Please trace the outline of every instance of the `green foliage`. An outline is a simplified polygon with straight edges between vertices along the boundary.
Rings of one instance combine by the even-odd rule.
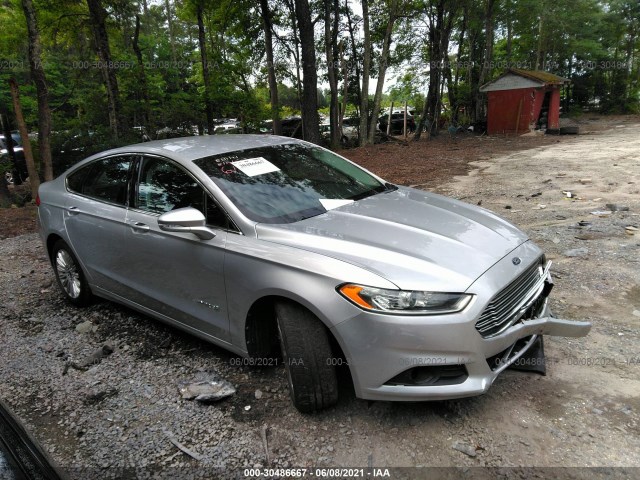
[[[111,53],[116,66],[123,115],[128,126],[144,126],[152,138],[161,129],[175,133],[201,131],[205,123],[205,92],[198,40],[196,6],[203,9],[210,81],[208,100],[213,104],[216,117],[237,117],[246,127],[255,127],[270,116],[262,24],[258,2],[246,0],[171,0],[169,14],[164,0],[149,3],[148,13],[142,11],[141,2],[130,0],[104,0]],[[510,66],[542,69],[570,78],[573,84],[566,90],[565,106],[596,109],[608,112],[637,112],[640,108],[640,47],[640,3],[636,0],[496,0],[493,21],[494,45],[489,77],[494,78]],[[398,4],[388,75],[396,76],[381,105],[408,103],[421,110],[430,75],[429,38],[438,5],[454,15],[448,50],[456,102],[469,114],[475,104],[484,50],[486,3],[469,0],[370,0],[373,79],[378,73],[382,42],[392,4]],[[110,137],[106,92],[101,70],[96,66],[97,56],[85,0],[35,0],[52,112],[54,149],[63,150],[65,143],[76,142],[83,153],[119,143],[140,140],[133,129],[115,142]],[[20,0],[0,1],[0,110],[13,111],[7,79],[14,77],[19,82],[24,116],[31,130],[37,128],[37,107],[35,89],[30,80],[26,24]],[[281,118],[299,114],[301,108],[297,85],[296,48],[290,7],[293,1],[269,0],[273,15],[276,69]],[[341,67],[338,73],[341,97],[343,82],[347,80],[347,113],[357,114],[363,49],[359,0],[340,1],[339,39],[347,66],[346,80]],[[141,66],[134,47],[136,16],[140,18],[138,45],[142,59]],[[313,18],[322,13],[323,1],[312,1]],[[56,170],[77,159],[66,151]],[[347,13],[355,32],[355,53],[349,35]],[[319,90],[319,107],[328,106],[328,95]],[[326,66],[317,67],[321,78],[326,72]],[[318,36],[318,50],[325,47]],[[322,31],[320,18],[315,31]],[[464,28],[463,43],[458,44]]]

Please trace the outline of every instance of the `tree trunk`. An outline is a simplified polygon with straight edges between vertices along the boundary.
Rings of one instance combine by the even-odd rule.
[[[165,0],[165,7],[167,19],[169,38],[170,45],[171,51],[171,59],[173,64],[175,64],[177,60],[177,56],[176,52],[174,32],[173,21],[173,15],[171,9],[170,0]]]
[[[459,83],[461,61],[466,32],[468,13],[468,4],[465,2],[463,10],[459,36],[458,39],[458,48],[456,56],[455,77],[452,81],[451,77],[451,73],[449,68],[447,79],[449,83],[448,89],[452,115],[451,119],[453,124],[457,125],[459,121],[458,89]]]
[[[487,81],[490,76],[493,50],[493,42],[494,36],[493,25],[495,0],[486,0],[485,5],[485,43],[483,56],[483,60],[476,92],[476,99],[475,120],[478,121],[486,117],[486,107],[485,96],[479,91],[479,87],[483,85]]]
[[[146,127],[149,127],[150,113],[150,106],[147,81],[143,58],[139,45],[140,19],[139,15],[136,15],[136,21],[132,47],[136,56],[138,64],[138,69],[139,87],[141,90],[144,108],[143,109],[143,118],[141,123]]]
[[[300,109],[302,109],[303,98],[302,97],[302,88],[300,54],[300,41],[298,33],[298,26],[296,16],[294,0],[288,0],[286,3],[290,11],[291,15],[292,30],[294,42],[294,47],[293,53],[296,70],[296,88]],[[304,117],[301,122],[304,123]]]
[[[15,79],[11,78],[9,81],[16,119],[23,144],[23,151],[27,168],[32,195],[32,198],[35,199],[37,195],[40,184],[40,179],[35,165],[28,132],[22,111],[19,93],[19,88]]]
[[[540,70],[543,59],[542,61],[544,55],[543,50],[544,24],[544,20],[543,18],[545,10],[545,6],[543,2],[540,14],[538,29],[538,42],[536,56],[535,70]]]
[[[312,22],[309,4],[308,0],[295,0],[295,6],[297,23],[300,35],[303,81],[302,102],[303,138],[309,142],[318,144],[320,142],[319,127],[319,120],[317,102],[317,70],[314,37],[314,26]]]
[[[265,45],[268,74],[268,80],[270,92],[270,98],[272,119],[273,123],[272,127],[274,135],[282,135],[282,130],[280,118],[278,94],[273,51],[272,26],[271,13],[269,9],[268,0],[260,0],[261,12],[265,36]]]
[[[42,64],[40,36],[37,23],[37,20],[32,0],[22,0],[22,5],[26,20],[28,33],[29,47],[29,62],[31,75],[36,87],[38,108],[38,135],[40,158],[43,171],[44,180],[48,181],[53,179],[52,159],[50,143],[51,123],[51,113],[48,100],[48,88],[45,73]]]
[[[112,63],[108,37],[105,20],[107,15],[100,0],[87,0],[95,42],[95,46],[99,61],[100,67],[107,92],[109,117],[110,127],[116,140],[122,132],[121,110],[118,85],[115,69],[111,68]]]
[[[506,60],[508,66],[511,62],[512,52],[513,30],[513,16],[514,12],[512,8],[512,4],[510,0],[509,0],[506,7],[507,9],[507,22],[506,26],[507,30],[506,49]]]
[[[350,13],[350,9],[348,4],[348,0],[345,0],[345,9],[349,34],[352,58],[352,62],[354,63],[354,67],[356,79],[355,85],[358,102],[358,109],[360,106],[362,101],[360,83],[361,74],[358,59],[355,37],[354,28]],[[345,100],[348,92],[345,86]],[[345,70],[345,80],[347,77],[347,70]]]
[[[342,41],[340,44],[340,54],[343,78],[343,96],[340,111],[339,126],[339,130],[342,136],[343,128],[343,122],[346,109],[348,101],[348,74],[347,63],[345,58],[343,49],[345,44]]]
[[[379,71],[373,105],[372,114],[369,125],[368,138],[368,143],[373,144],[374,140],[377,122],[377,118],[379,113],[385,76],[388,62],[394,24],[397,17],[398,0],[392,0],[389,9],[389,17],[383,41],[383,47],[379,63]]]
[[[339,148],[341,132],[339,130],[338,83],[336,71],[337,67],[336,48],[338,22],[337,1],[328,0],[324,0],[325,48],[325,52],[330,90],[330,146],[333,150]],[[333,21],[332,19],[331,10],[332,2],[334,4]]]
[[[197,3],[198,38],[203,73],[203,77],[205,100],[205,109],[207,124],[208,134],[212,134],[214,130],[213,106],[211,100],[209,73],[209,67],[206,48],[206,36],[203,17],[203,9],[201,3]]]
[[[0,180],[0,208],[6,208],[10,206],[12,202],[11,201],[10,193],[8,187],[6,179],[5,179],[4,174]]]
[[[4,109],[0,115],[0,123],[2,127],[1,131],[4,134],[7,152],[12,164],[13,168],[16,169],[17,165],[15,156],[15,152],[13,148],[13,142],[11,134],[11,130],[8,119],[8,115]],[[0,208],[5,208],[10,206],[12,202],[5,175],[6,172],[0,170]]]
[[[460,67],[464,44],[467,25],[468,17],[468,5],[466,2],[464,5],[459,36],[458,39],[458,48],[456,56],[456,60],[455,77],[454,83],[456,88],[458,87]]]
[[[363,24],[364,37],[363,38],[364,43],[363,58],[362,83],[360,103],[360,125],[359,138],[360,146],[365,146],[368,142],[368,111],[370,66],[371,56],[371,45],[369,23],[368,0],[362,0]]]

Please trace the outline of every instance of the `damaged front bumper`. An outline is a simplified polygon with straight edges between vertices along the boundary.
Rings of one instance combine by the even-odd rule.
[[[484,336],[476,326],[492,300],[500,294],[494,293],[503,289],[505,265],[501,261],[472,286],[477,299],[466,311],[453,315],[415,317],[384,315],[362,312],[354,318],[335,326],[333,332],[343,348],[352,375],[357,396],[363,399],[405,401],[440,400],[480,395],[486,392],[500,373],[520,360],[541,336],[581,337],[587,335],[592,324],[555,318],[551,314],[546,297],[552,286],[548,265],[537,274],[543,281],[534,278],[527,290],[525,302],[518,302],[513,316],[507,315],[508,326]],[[526,275],[540,258],[539,250],[528,245],[517,252],[519,257],[528,258],[527,267],[517,272],[516,279]],[[535,305],[535,315],[524,311]],[[513,279],[513,265],[509,268]]]

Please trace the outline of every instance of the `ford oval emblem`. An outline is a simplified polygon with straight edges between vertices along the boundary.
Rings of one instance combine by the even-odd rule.
[[[521,263],[521,259],[519,257],[515,257],[512,259],[512,263],[515,265],[519,265]]]

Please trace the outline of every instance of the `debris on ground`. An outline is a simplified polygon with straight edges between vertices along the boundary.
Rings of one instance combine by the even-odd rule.
[[[204,457],[201,455],[188,448],[178,441],[172,433],[166,430],[165,433],[170,442],[175,446],[181,451],[186,454],[198,461],[204,460]]]
[[[97,326],[95,325],[90,321],[85,321],[80,323],[75,327],[75,331],[82,334],[89,333],[97,331]]]
[[[586,256],[589,252],[590,251],[586,248],[582,247],[580,248],[572,249],[564,251],[564,255],[568,257],[581,257]]]
[[[178,388],[183,399],[190,400],[194,400],[201,402],[215,402],[221,400],[234,394],[236,391],[235,387],[227,381],[222,379],[213,379],[194,382],[184,382],[180,384]]]
[[[113,353],[114,349],[112,345],[106,344],[101,347],[88,356],[82,361],[77,363],[72,361],[67,361],[63,370],[62,375],[66,375],[70,367],[71,368],[81,371],[86,371],[93,366],[97,365],[101,363],[102,359],[108,356]]]
[[[468,444],[458,441],[457,441],[452,444],[452,448],[470,457],[476,457],[477,453],[475,448]]]

